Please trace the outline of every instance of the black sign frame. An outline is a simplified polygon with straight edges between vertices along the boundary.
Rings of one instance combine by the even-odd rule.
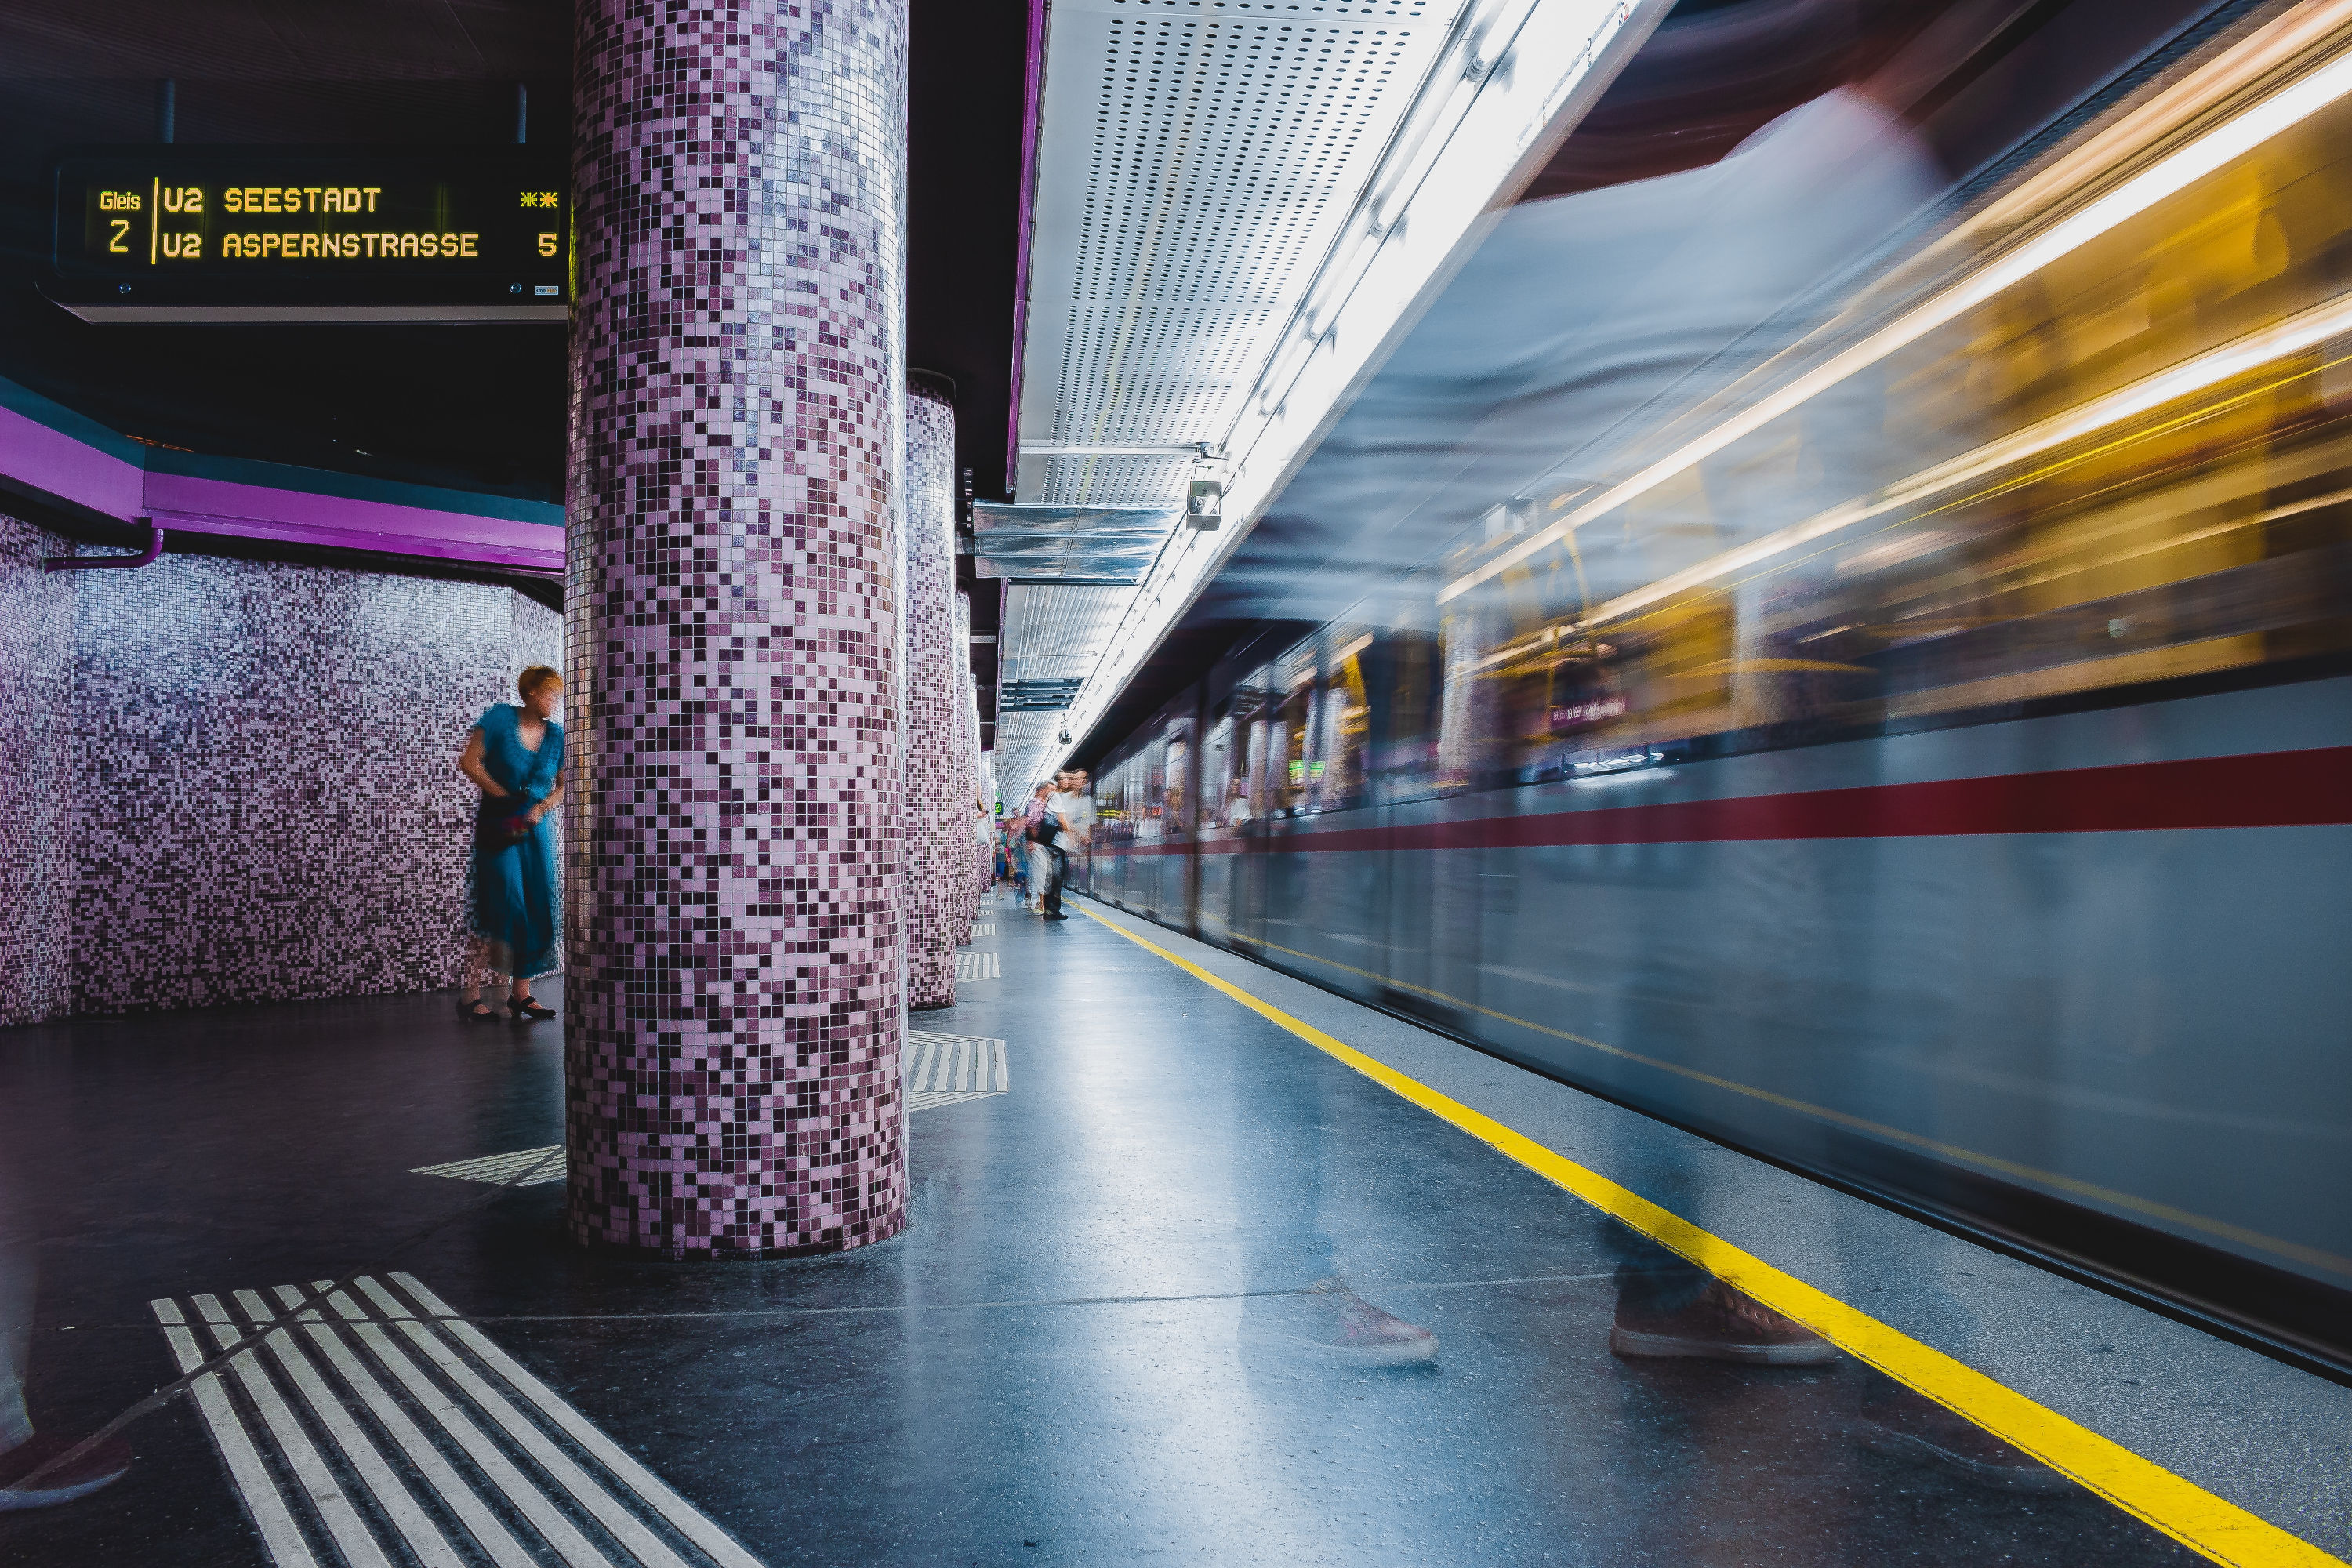
[[[569,167],[560,150],[519,147],[376,148],[161,145],[72,149],[57,159],[50,265],[41,285],[45,296],[87,321],[114,322],[479,322],[568,321],[574,275]]]

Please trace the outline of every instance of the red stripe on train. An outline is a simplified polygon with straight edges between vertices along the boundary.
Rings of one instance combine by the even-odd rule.
[[[1270,838],[1214,838],[1188,843],[1105,845],[1110,854],[1221,853],[1511,847],[2172,830],[2352,824],[2352,746],[2310,750],[1508,816],[1480,817],[1418,825],[1296,832]]]

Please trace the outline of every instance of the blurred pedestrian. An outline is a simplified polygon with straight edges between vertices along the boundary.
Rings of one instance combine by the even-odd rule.
[[[1047,847],[1053,835],[1045,820],[1046,805],[1054,792],[1051,784],[1038,784],[1017,821],[1020,841],[1024,907],[1034,912],[1040,909],[1038,900],[1048,880],[1051,864]]]
[[[481,997],[484,985],[499,977],[509,983],[506,1012],[518,1024],[556,1016],[531,996],[530,980],[554,972],[561,922],[555,828],[549,819],[563,793],[564,731],[553,719],[563,689],[558,670],[535,665],[517,678],[521,704],[494,703],[472,728],[459,760],[458,769],[481,793],[476,817],[468,889],[470,941],[466,982],[458,1005],[459,1016],[481,1023],[499,1016]]]
[[[1045,822],[1053,830],[1048,841],[1049,874],[1041,900],[1041,912],[1046,920],[1056,921],[1067,919],[1062,909],[1062,893],[1068,878],[1071,855],[1083,853],[1089,844],[1094,817],[1087,774],[1084,769],[1069,768],[1056,773],[1057,787],[1045,803]]]
[[[35,1509],[70,1501],[118,1480],[132,1463],[129,1444],[118,1436],[90,1444],[64,1434],[37,1433],[23,1395],[33,1344],[41,1227],[26,1172],[0,1149],[0,1512]],[[75,1344],[51,1334],[46,1340],[68,1346]]]

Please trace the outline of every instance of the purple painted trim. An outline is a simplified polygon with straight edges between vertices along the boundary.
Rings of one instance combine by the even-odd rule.
[[[271,539],[456,561],[471,561],[559,573],[564,565],[562,535],[547,525],[378,501],[291,491],[236,482],[151,472],[147,477],[147,499],[158,523],[175,531]]]
[[[423,538],[416,531],[380,532],[341,526],[202,515],[158,510],[154,514],[159,524],[174,532],[258,539],[504,567],[550,574],[562,574],[563,551],[453,539]],[[543,525],[513,524],[519,529]]]
[[[1045,27],[1048,0],[1028,0],[1017,242],[1015,298],[1007,439],[1006,491],[1013,493],[1019,456],[1019,437],[1031,268],[1039,137],[1041,127]]]
[[[11,409],[0,407],[0,473],[34,489],[92,510],[128,521],[144,510],[144,471],[138,464],[118,458]]]
[[[151,515],[154,525],[170,531],[269,540],[561,574],[564,562],[562,531],[541,523],[149,470],[12,410],[0,406],[0,473],[24,487],[97,512],[129,521]]]

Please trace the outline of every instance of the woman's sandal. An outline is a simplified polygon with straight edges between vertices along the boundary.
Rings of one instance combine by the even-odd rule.
[[[462,1019],[478,1023],[493,1023],[499,1021],[499,1015],[495,1009],[489,1007],[479,998],[469,1001],[461,998],[457,1005],[457,1016]]]
[[[554,1010],[541,1005],[533,998],[519,1001],[509,1000],[507,1005],[509,1013],[519,1022],[533,1022],[553,1018],[557,1016]]]

